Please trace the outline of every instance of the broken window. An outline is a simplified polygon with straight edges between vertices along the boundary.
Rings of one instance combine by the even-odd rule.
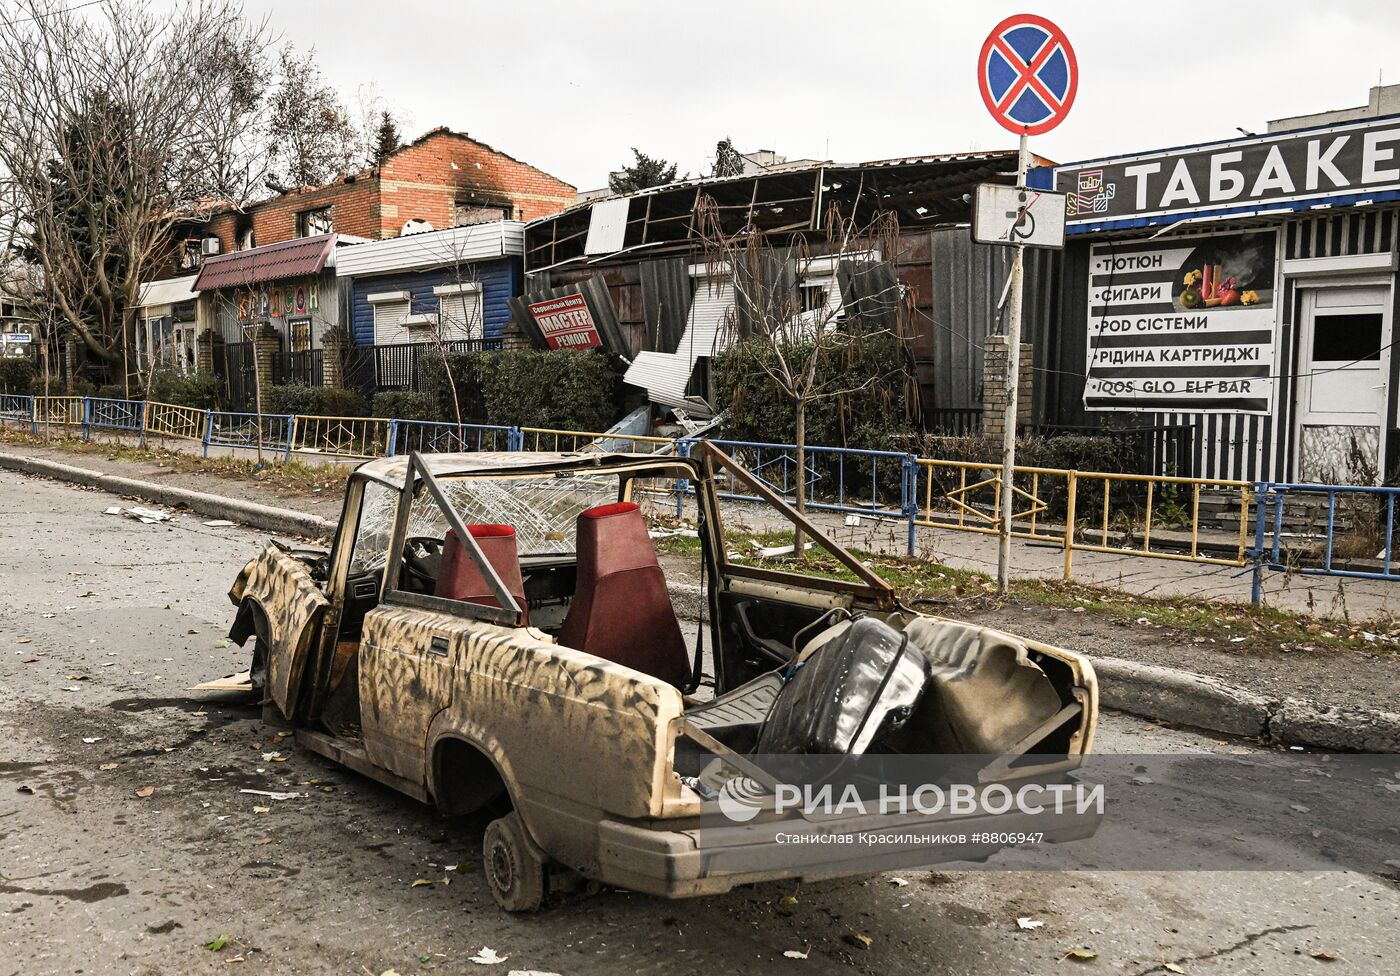
[[[513,209],[510,204],[498,203],[485,203],[468,201],[458,203],[454,210],[454,226],[462,226],[493,222],[508,219],[512,216]]]
[[[332,215],[332,208],[328,206],[297,213],[297,232],[299,237],[311,237],[330,233],[335,230]]]
[[[1312,359],[1314,363],[1347,363],[1379,360],[1382,344],[1383,315],[1379,312],[1317,315],[1314,320]]]

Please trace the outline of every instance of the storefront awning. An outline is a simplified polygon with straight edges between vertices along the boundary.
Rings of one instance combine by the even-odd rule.
[[[183,277],[144,282],[139,287],[137,307],[146,307],[160,305],[174,305],[194,300],[198,293],[194,287],[197,275],[189,275]]]
[[[199,291],[247,286],[290,278],[319,274],[333,253],[337,234],[328,234],[288,241],[214,257],[206,260],[194,284]]]

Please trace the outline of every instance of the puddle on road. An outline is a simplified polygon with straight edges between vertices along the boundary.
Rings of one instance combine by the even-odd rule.
[[[128,895],[129,890],[125,884],[114,882],[98,882],[83,888],[47,888],[27,887],[5,884],[0,884],[0,894],[28,894],[45,896],[60,897],[85,903],[92,903],[115,897]]]
[[[45,762],[18,762],[13,761],[9,762],[0,762],[0,779],[16,778],[26,771],[47,765]]]

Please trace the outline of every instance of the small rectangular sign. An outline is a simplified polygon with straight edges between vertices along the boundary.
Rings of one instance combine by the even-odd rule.
[[[1065,210],[1065,195],[1037,189],[985,183],[977,185],[972,227],[973,240],[979,243],[1054,248],[1062,248],[1064,244]]]
[[[528,306],[550,349],[586,349],[600,347],[602,342],[592,315],[582,294],[576,293],[556,298],[533,303]]]
[[[32,342],[32,335],[29,333],[11,333],[0,336],[0,340],[9,343],[28,343]]]

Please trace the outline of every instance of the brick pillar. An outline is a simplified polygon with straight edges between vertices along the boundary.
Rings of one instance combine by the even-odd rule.
[[[1006,423],[1007,393],[1005,383],[1009,344],[1006,335],[989,335],[984,343],[982,432],[985,437],[1000,438],[1004,434]],[[1032,422],[1033,396],[1033,345],[1023,342],[1020,353],[1017,416],[1018,426]]]
[[[275,354],[281,351],[281,336],[271,325],[265,323],[253,328],[254,362],[259,388],[265,392],[272,384],[273,359]]]
[[[211,373],[214,368],[214,356],[215,334],[210,328],[198,333],[196,340],[196,371],[200,373]]]
[[[340,329],[330,329],[322,336],[323,364],[322,384],[327,387],[340,388],[344,386],[343,367],[343,351],[349,344],[348,339]]]

